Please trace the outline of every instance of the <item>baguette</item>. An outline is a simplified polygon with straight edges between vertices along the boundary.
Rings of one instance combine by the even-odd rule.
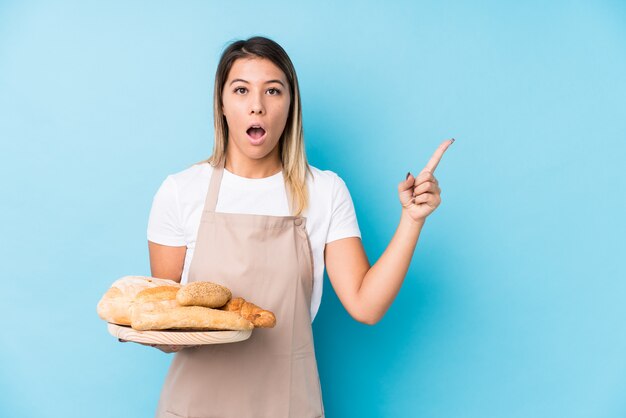
[[[130,325],[138,320],[138,316],[136,315],[141,315],[141,312],[155,310],[164,310],[173,308],[180,307],[176,299],[171,299],[167,300],[158,300],[146,302],[136,302],[131,305],[129,309],[130,315]]]
[[[254,325],[249,321],[241,317],[238,313],[198,306],[182,306],[172,307],[164,306],[170,301],[161,301],[151,306],[150,303],[138,304],[133,308],[133,313],[131,325],[133,329],[141,331],[150,330],[158,330],[173,329],[203,331],[214,330],[249,330],[254,328]]]

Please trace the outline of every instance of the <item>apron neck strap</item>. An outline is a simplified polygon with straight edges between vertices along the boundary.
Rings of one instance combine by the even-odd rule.
[[[206,198],[205,209],[215,213],[215,211],[220,188],[221,180],[223,176],[224,166],[224,162],[217,164],[213,169],[210,181],[209,189]]]
[[[224,160],[215,166],[212,173],[208,192],[206,198],[205,205],[205,209],[206,209],[212,212],[215,212],[218,197],[222,178],[224,170]],[[289,216],[291,216],[293,212],[293,205],[291,193],[289,188],[286,183],[284,184],[289,210]]]

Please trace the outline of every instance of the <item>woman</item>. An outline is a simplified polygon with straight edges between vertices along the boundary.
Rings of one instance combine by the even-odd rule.
[[[424,170],[415,178],[410,172],[398,187],[402,213],[397,231],[382,257],[371,268],[362,245],[353,205],[345,184],[335,173],[308,166],[305,154],[299,91],[296,73],[288,56],[280,46],[267,38],[255,37],[232,43],[223,53],[216,72],[214,96],[215,142],[213,153],[209,159],[166,178],[155,197],[150,215],[148,235],[152,276],[184,282],[206,280],[218,282],[230,288],[233,293],[275,313],[278,324],[272,329],[256,329],[248,340],[236,343],[201,346],[189,348],[159,346],[165,352],[177,351],[163,387],[157,413],[157,417],[323,417],[324,413],[314,348],[311,324],[319,306],[324,265],[337,295],[351,316],[362,323],[374,324],[381,319],[398,292],[408,268],[419,235],[426,217],[440,204],[440,189],[432,173],[452,140],[443,142]]]

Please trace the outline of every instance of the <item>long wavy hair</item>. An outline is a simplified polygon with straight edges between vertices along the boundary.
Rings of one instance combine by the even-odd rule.
[[[215,136],[213,152],[209,158],[195,164],[210,163],[213,167],[225,162],[229,131],[226,119],[222,111],[223,99],[222,92],[232,66],[235,61],[240,58],[265,58],[274,63],[286,76],[289,86],[291,101],[285,128],[278,143],[280,158],[282,163],[284,182],[291,192],[292,200],[293,216],[300,216],[308,206],[308,192],[306,186],[306,173],[312,174],[306,156],[302,120],[301,102],[298,81],[294,66],[284,49],[276,42],[265,37],[256,36],[245,40],[234,41],[223,51],[216,72],[214,87],[214,99],[213,103]]]

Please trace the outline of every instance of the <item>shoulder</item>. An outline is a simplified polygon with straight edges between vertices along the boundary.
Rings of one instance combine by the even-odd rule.
[[[205,162],[203,163],[195,164],[191,166],[167,176],[168,177],[164,180],[171,183],[179,190],[187,190],[205,184],[210,178],[213,168],[209,163]]]
[[[313,194],[320,195],[326,195],[336,199],[339,195],[341,196],[349,194],[347,186],[345,182],[341,176],[335,172],[330,170],[323,170],[313,166],[309,165],[312,173],[312,178],[309,185]]]
[[[312,175],[310,180],[310,184],[316,189],[323,190],[332,190],[336,185],[338,183],[343,181],[336,172],[329,170],[323,170],[311,165],[309,165]]]

